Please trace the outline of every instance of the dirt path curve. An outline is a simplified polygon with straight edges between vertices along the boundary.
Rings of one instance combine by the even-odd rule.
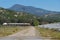
[[[26,36],[36,36],[36,31],[34,30],[37,30],[33,27],[29,27],[28,29],[20,31],[20,32],[7,36],[10,37],[14,37],[17,36],[15,37]]]
[[[49,39],[44,39],[40,37],[39,38],[39,33],[38,32],[35,28],[31,26],[32,27],[30,27],[27,29],[23,30],[19,32],[8,36],[2,39],[1,37],[0,40],[51,40]]]

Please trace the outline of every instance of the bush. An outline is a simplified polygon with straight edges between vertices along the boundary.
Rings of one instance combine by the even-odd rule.
[[[35,21],[34,19],[32,25],[34,26],[38,26],[39,25],[39,21],[35,19]]]

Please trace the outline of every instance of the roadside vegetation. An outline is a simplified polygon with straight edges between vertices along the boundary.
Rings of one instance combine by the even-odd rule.
[[[60,31],[57,30],[59,29],[55,29],[43,28],[36,27],[36,29],[40,32],[40,36],[47,37],[51,37],[51,39],[58,40],[60,40]]]
[[[24,26],[20,27],[21,26],[0,26],[0,37],[2,37],[10,35],[20,31],[29,27],[25,26],[27,27]]]

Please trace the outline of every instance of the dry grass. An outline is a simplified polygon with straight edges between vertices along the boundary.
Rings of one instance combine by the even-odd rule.
[[[7,36],[20,31],[27,28],[28,27],[24,27],[22,26],[23,27],[17,26],[0,26],[0,37]]]
[[[36,30],[37,28],[40,33],[40,36],[47,37],[52,37],[52,39],[57,40],[55,39],[60,40],[60,32],[53,29],[52,31],[52,29],[44,28],[40,28],[36,27]]]

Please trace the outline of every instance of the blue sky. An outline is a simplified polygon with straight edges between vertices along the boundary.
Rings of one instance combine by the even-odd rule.
[[[8,8],[15,4],[19,4],[27,6],[33,6],[38,8],[42,8],[47,10],[56,11],[60,11],[60,0],[0,0],[0,7]]]

